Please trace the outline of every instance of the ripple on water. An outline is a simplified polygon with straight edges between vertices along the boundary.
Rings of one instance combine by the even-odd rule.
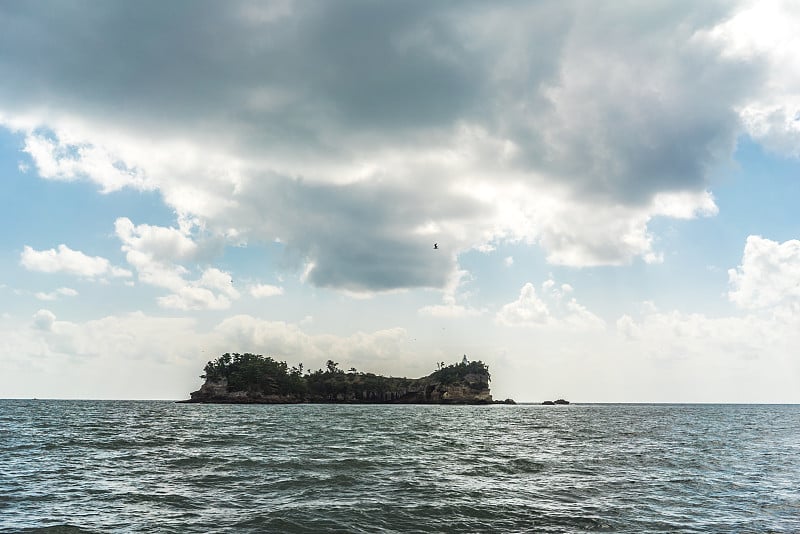
[[[365,406],[307,405],[291,406],[181,405],[165,402],[0,401],[0,532],[423,532],[800,532],[800,499],[795,487],[800,479],[799,406],[571,406],[567,409],[532,406]]]

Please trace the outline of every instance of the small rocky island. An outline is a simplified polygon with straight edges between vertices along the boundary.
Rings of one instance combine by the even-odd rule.
[[[191,399],[179,402],[194,403],[249,403],[272,404],[307,403],[384,403],[409,404],[493,404],[489,386],[490,376],[488,368],[482,361],[463,361],[453,365],[437,364],[437,370],[428,376],[416,379],[389,377],[360,372],[353,368],[347,371],[341,370],[336,362],[328,360],[326,368],[304,374],[302,364],[291,368],[284,362],[256,354],[226,353],[215,360],[208,362],[201,377],[206,380],[199,390],[191,393]],[[509,398],[501,403],[514,404]]]

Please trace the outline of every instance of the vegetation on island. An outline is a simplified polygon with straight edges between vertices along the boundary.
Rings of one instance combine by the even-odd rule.
[[[463,361],[456,364],[446,365],[442,361],[437,367],[439,368],[430,376],[443,384],[451,384],[462,380],[469,374],[485,374],[490,382],[491,378],[487,365],[479,360],[468,362],[465,357]]]
[[[396,378],[361,372],[354,368],[343,370],[332,360],[327,361],[325,369],[305,370],[302,363],[291,367],[284,361],[278,361],[269,356],[247,353],[227,353],[214,360],[208,362],[201,377],[211,382],[227,381],[227,392],[243,392],[253,395],[266,395],[317,399],[333,401],[345,399],[385,401],[398,399],[419,387],[420,379]],[[447,365],[443,362],[437,364],[437,370],[425,379],[432,384],[451,385],[465,381],[469,388],[479,391],[486,387],[490,378],[487,365],[480,361],[468,362],[465,356],[461,363]],[[466,380],[469,375],[485,377],[485,381]]]
[[[200,377],[209,380],[217,380],[226,379],[229,391],[264,392],[282,394],[301,394],[307,392],[307,384],[302,375],[302,366],[289,368],[286,362],[277,361],[270,357],[254,354],[225,353],[214,361],[209,361],[204,368],[204,374]]]

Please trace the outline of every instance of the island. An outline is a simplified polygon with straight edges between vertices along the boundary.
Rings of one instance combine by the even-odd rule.
[[[206,380],[199,390],[191,393],[189,400],[178,402],[191,403],[288,404],[293,403],[351,403],[416,404],[514,404],[513,400],[493,401],[489,387],[490,377],[488,366],[480,361],[468,361],[466,356],[457,364],[446,365],[442,362],[437,364],[437,370],[425,377],[414,379],[382,376],[358,371],[354,368],[344,371],[332,360],[327,361],[326,368],[304,373],[302,364],[290,368],[286,362],[257,354],[226,353],[215,360],[208,362],[201,377]]]

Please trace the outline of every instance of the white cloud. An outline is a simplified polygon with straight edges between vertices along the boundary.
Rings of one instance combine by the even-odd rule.
[[[106,147],[85,142],[71,143],[63,139],[56,139],[35,133],[31,133],[26,136],[24,151],[30,155],[37,167],[38,174],[43,178],[67,181],[72,181],[84,176],[101,185],[102,191],[108,193],[133,184],[138,189],[148,189],[153,188],[140,169],[128,168],[123,161],[108,152]]]
[[[605,321],[590,311],[584,306],[578,303],[573,297],[565,303],[566,313],[559,319],[565,324],[578,329],[604,329],[606,326]]]
[[[124,245],[124,251],[133,250],[149,256],[158,261],[175,261],[196,259],[199,247],[189,234],[177,228],[154,226],[145,224],[134,225],[129,218],[122,217],[115,220],[115,232]]]
[[[460,305],[453,303],[448,304],[432,305],[426,306],[419,309],[418,313],[423,316],[427,316],[441,318],[455,318],[472,317],[481,315],[482,311],[477,309]]]
[[[186,280],[191,271],[175,261],[196,259],[203,249],[188,234],[194,226],[193,222],[183,219],[182,228],[169,228],[146,225],[134,225],[128,218],[118,218],[115,224],[116,233],[121,241],[128,263],[134,267],[141,282],[170,290],[173,293],[157,298],[158,304],[165,308],[184,310],[217,310],[229,308],[232,300],[237,300],[241,296],[234,286],[230,273],[211,267],[206,268],[197,280]]]
[[[164,308],[183,310],[219,310],[228,309],[231,304],[231,300],[225,296],[216,294],[208,289],[200,287],[188,285],[183,287],[178,288],[175,293],[157,298],[158,304]]]
[[[33,325],[36,329],[44,331],[48,331],[52,330],[56,317],[51,311],[44,309],[40,309],[34,314],[33,319]]]
[[[215,290],[228,297],[234,299],[239,298],[239,293],[235,288],[230,273],[221,270],[216,268],[207,268],[203,273],[201,277],[197,282],[199,286]]]
[[[548,252],[547,261],[553,264],[581,267],[629,264],[638,257],[651,264],[662,261],[661,254],[653,248],[654,237],[647,226],[653,218],[659,216],[687,219],[714,215],[718,211],[712,195],[708,191],[657,194],[645,205],[633,205],[622,203],[598,203],[591,197],[577,198],[559,188],[545,182],[535,187],[517,184],[512,187],[488,182],[465,182],[462,186],[466,193],[495,206],[494,217],[483,222],[491,224],[491,235],[511,241],[538,243]],[[483,231],[477,226],[472,233],[479,235]]]
[[[134,250],[127,250],[123,245],[123,250],[126,250],[126,256],[127,262],[135,268],[140,281],[149,285],[170,289],[178,289],[185,286],[184,275],[188,274],[189,270],[182,266],[164,262],[157,261],[147,254]]]
[[[757,61],[763,65],[766,80],[738,110],[748,134],[771,149],[784,154],[800,156],[800,122],[798,115],[800,108],[800,60],[796,52],[800,45],[797,27],[800,17],[800,10],[794,2],[782,0],[752,0],[745,3],[734,16],[702,34],[703,38],[722,45],[726,54],[741,61]]]
[[[551,322],[550,312],[545,302],[538,297],[534,286],[530,283],[526,283],[522,288],[519,296],[516,301],[504,305],[497,314],[496,319],[499,323],[508,326],[544,326]]]
[[[0,322],[0,353],[5,355],[0,361],[0,371],[5,376],[14,376],[14,380],[5,382],[0,390],[2,396],[14,398],[104,398],[183,399],[199,385],[205,355],[202,351],[209,333],[189,318],[151,317],[138,312],[76,322],[56,318],[52,311],[40,310],[29,323],[18,323],[12,318]]]
[[[793,357],[791,346],[800,340],[797,328],[797,317],[782,317],[778,315],[759,316],[751,315],[740,317],[729,316],[713,317],[697,313],[689,314],[675,310],[667,312],[652,309],[646,312],[637,320],[626,314],[617,320],[617,331],[630,343],[635,345],[634,353],[644,357],[670,361],[689,360],[698,361],[720,359],[733,366],[737,361],[750,360],[777,361]]]
[[[522,286],[518,299],[505,305],[496,313],[495,320],[498,325],[513,327],[540,327],[590,329],[605,329],[605,323],[601,318],[591,312],[574,298],[566,300],[565,296],[573,291],[572,287],[568,284],[557,285],[553,279],[549,279],[542,283],[542,297],[538,295],[533,284],[529,282]]]
[[[247,315],[236,315],[221,322],[213,331],[213,335],[224,341],[228,351],[235,352],[256,352],[282,359],[303,361],[309,369],[315,366],[322,366],[327,359],[335,359],[348,366],[367,367],[362,370],[370,371],[369,366],[377,361],[381,361],[381,366],[389,371],[396,369],[401,371],[413,365],[414,356],[408,351],[408,334],[404,328],[389,328],[369,333],[357,332],[349,336],[321,335],[308,335],[298,325],[279,321],[267,321]]]
[[[715,216],[719,211],[712,194],[708,191],[683,191],[679,192],[674,192],[660,193],[655,195],[650,206],[649,210],[652,216],[661,216],[679,219],[693,219],[699,217],[706,217]]]
[[[93,278],[108,275],[116,277],[131,277],[130,271],[114,266],[105,258],[97,256],[89,256],[79,251],[73,250],[61,243],[58,248],[39,251],[25,245],[19,261],[27,270],[51,273],[61,272],[89,278]]]
[[[266,284],[256,284],[250,287],[250,293],[253,297],[258,298],[264,298],[281,295],[284,293],[283,287]]]
[[[758,236],[752,235],[746,239],[741,265],[728,271],[730,287],[728,298],[739,307],[745,309],[758,309],[787,306],[797,306],[800,302],[800,240],[791,240],[781,243]]]
[[[282,358],[300,355],[319,356],[318,351],[311,338],[301,330],[298,326],[283,322],[264,321],[248,315],[236,315],[223,321],[215,328],[215,332],[229,343],[231,352],[256,352]]]
[[[153,279],[156,283],[173,291],[173,293],[165,296],[159,297],[157,301],[161,307],[184,310],[214,310],[229,309],[232,300],[240,298],[240,293],[234,288],[230,274],[215,268],[207,268],[198,280],[190,281],[184,280],[175,268],[168,277]],[[152,263],[144,268],[153,268]],[[144,281],[151,279],[147,277]],[[186,271],[181,269],[181,273]]]
[[[12,368],[19,377],[25,368],[32,378],[39,376],[39,381],[32,380],[22,389],[15,384],[5,384],[3,395],[16,391],[31,391],[25,394],[78,397],[132,398],[185,398],[202,383],[198,377],[206,361],[226,352],[251,352],[269,355],[293,365],[302,361],[308,370],[324,367],[326,359],[335,359],[345,369],[355,365],[361,371],[388,373],[405,376],[421,362],[420,367],[429,368],[428,356],[411,352],[406,329],[389,328],[368,332],[359,331],[343,336],[326,334],[310,335],[297,324],[264,320],[247,315],[236,315],[209,327],[193,319],[151,316],[139,312],[109,316],[78,322],[57,319],[50,310],[39,310],[26,325],[16,325],[10,319],[0,322],[0,352],[9,356],[0,360],[0,368],[5,372]],[[87,386],[87,378],[97,382]],[[110,381],[114,387],[104,387]],[[159,373],[166,373],[164,381]]]
[[[11,343],[2,348],[19,360],[26,361],[35,356],[36,361],[49,359],[56,368],[60,367],[65,360],[72,362],[70,374],[90,360],[112,361],[123,367],[127,362],[145,360],[174,363],[181,359],[194,358],[208,333],[198,330],[195,320],[184,318],[150,317],[140,312],[108,316],[83,322],[60,320],[49,310],[39,310],[34,316],[29,329],[17,328]],[[82,381],[80,387],[87,388],[83,395],[90,394],[91,389]],[[147,384],[139,384],[141,391],[147,391]],[[75,363],[79,360],[85,363]]]
[[[464,287],[473,280],[470,274],[467,270],[457,270],[451,274],[445,287],[442,293],[442,304],[424,306],[418,310],[418,315],[442,318],[460,318],[477,316],[481,315],[483,311],[464,304],[461,302],[468,300],[471,295],[469,291],[465,291]]]
[[[50,301],[58,299],[61,296],[73,297],[78,295],[78,292],[71,288],[63,287],[49,293],[43,292],[38,292],[34,295],[37,299],[41,300]]]

